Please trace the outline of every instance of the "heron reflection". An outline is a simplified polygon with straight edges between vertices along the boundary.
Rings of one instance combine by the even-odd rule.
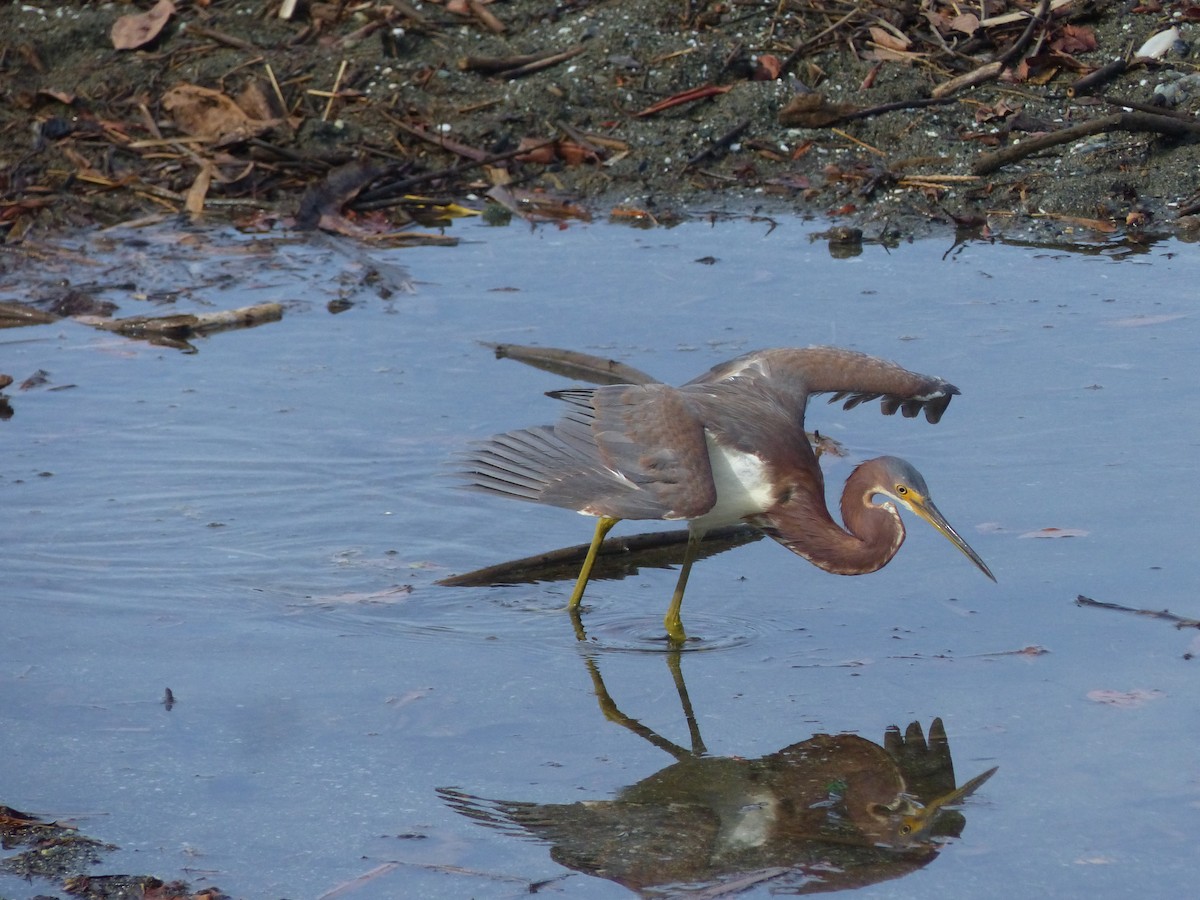
[[[485,826],[551,844],[550,857],[569,869],[610,880],[645,895],[679,893],[692,888],[744,889],[762,883],[779,892],[812,893],[853,888],[900,877],[933,861],[946,841],[961,834],[966,820],[957,807],[993,775],[995,767],[957,786],[946,733],[941,719],[933,719],[927,736],[919,723],[886,729],[880,744],[854,734],[818,734],[756,759],[706,756],[680,675],[677,681],[692,730],[692,750],[678,746],[620,711],[605,689],[594,659],[587,659],[604,715],[673,755],[676,762],[606,799],[559,804],[487,799],[450,787],[438,791],[451,808]],[[673,673],[678,673],[679,653],[673,653]]]

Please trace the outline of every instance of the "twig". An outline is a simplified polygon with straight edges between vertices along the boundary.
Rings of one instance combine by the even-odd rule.
[[[530,55],[507,57],[465,57],[459,60],[458,67],[461,71],[474,71],[486,74],[493,74],[510,80],[530,74],[566,61],[585,52],[586,48],[581,44],[564,51],[552,51]]]
[[[1005,67],[1012,65],[1025,51],[1032,39],[1037,27],[1046,23],[1050,4],[1050,0],[1041,0],[1036,11],[1030,19],[1023,33],[1011,47],[1000,57],[999,62]]]
[[[472,14],[478,21],[495,34],[502,34],[507,30],[505,24],[489,10],[484,5],[480,0],[468,0],[468,6]]]
[[[843,121],[851,121],[871,117],[896,111],[924,108],[930,106],[948,104],[956,101],[949,97],[932,97],[892,102],[858,110],[845,115]]]
[[[1085,95],[1107,84],[1124,73],[1128,66],[1126,60],[1122,58],[1118,58],[1078,79],[1068,87],[1066,93],[1069,98]]]
[[[329,117],[346,69],[348,64],[347,60],[343,59],[340,66],[331,92],[326,106],[321,119],[322,122],[327,122]]]
[[[743,120],[715,141],[687,161],[686,168],[692,168],[726,150],[747,130],[753,121],[748,118]]]
[[[1147,113],[1153,115],[1163,116],[1177,119],[1184,122],[1193,123],[1197,121],[1196,117],[1190,112],[1153,105],[1136,101],[1130,99],[1106,95],[1100,98],[1105,104],[1122,109],[1127,109]]]
[[[248,41],[211,28],[192,23],[187,25],[187,34],[205,38],[224,45],[249,52],[258,52],[260,48]]]
[[[880,157],[887,157],[885,152],[861,140],[838,128],[830,128],[830,131],[840,137],[851,142]]]
[[[363,194],[350,205],[357,211],[368,211],[397,205],[405,192],[428,182],[456,177],[478,167],[502,162],[520,154],[526,153],[554,144],[555,140],[551,139],[536,145],[516,148],[476,160],[473,159],[455,166],[414,176],[386,185]]]
[[[1098,601],[1081,594],[1076,597],[1076,606],[1099,608],[1130,613],[1174,622],[1177,629],[1190,628],[1200,628],[1200,620],[1180,616],[1167,610],[1152,610],[1135,608],[1108,602]]]
[[[934,87],[931,92],[931,96],[935,98],[948,97],[959,90],[997,78],[1004,69],[1004,64],[998,61],[993,61],[968,72],[950,79]]]
[[[439,134],[433,134],[420,127],[409,124],[385,113],[384,116],[397,127],[406,132],[427,142],[458,155],[478,163],[487,158],[488,154],[481,150],[449,139]]]
[[[857,5],[851,11],[827,28],[808,39],[800,42],[783,61],[780,66],[780,74],[788,72],[802,54],[828,36],[833,33],[861,12]]]

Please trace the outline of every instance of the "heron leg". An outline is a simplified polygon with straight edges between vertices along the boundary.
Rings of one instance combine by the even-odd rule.
[[[674,645],[682,645],[687,639],[681,620],[680,611],[684,594],[692,565],[697,555],[704,531],[690,531],[681,570],[664,621],[669,641]]]
[[[577,611],[601,545],[607,534],[620,519],[600,515],[598,519],[594,535],[568,603],[568,608]]]

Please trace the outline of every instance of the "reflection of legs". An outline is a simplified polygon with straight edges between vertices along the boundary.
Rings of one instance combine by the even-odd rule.
[[[683,644],[687,638],[681,622],[680,611],[683,598],[692,565],[697,555],[699,547],[703,537],[703,531],[689,531],[689,536],[681,569],[677,582],[664,622],[669,640],[674,644]]]
[[[598,520],[595,532],[568,604],[570,609],[577,609],[580,603],[601,545],[606,535],[619,520],[602,515]]]
[[[656,747],[681,760],[690,755],[705,753],[703,742],[699,741],[698,732],[693,734],[693,749],[691,754],[684,748],[661,736],[645,725],[621,711],[611,697],[604,683],[596,659],[589,654],[584,657],[584,661],[591,676],[595,693],[601,710],[607,719],[624,727],[646,740]],[[674,668],[678,669],[678,660],[679,652],[672,653],[675,658]]]
[[[693,755],[704,755],[708,752],[703,741],[683,676],[681,665],[682,654],[679,649],[674,647],[669,651],[667,659],[668,667],[672,675],[689,730],[692,750]]]

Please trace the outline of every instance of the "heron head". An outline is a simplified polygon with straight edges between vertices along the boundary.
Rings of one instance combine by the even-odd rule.
[[[923,476],[907,461],[894,457],[880,457],[870,462],[875,477],[873,495],[882,495],[894,501],[928,523],[951,542],[989,578],[996,582],[995,576],[981,558],[948,522],[929,496],[929,490]]]

